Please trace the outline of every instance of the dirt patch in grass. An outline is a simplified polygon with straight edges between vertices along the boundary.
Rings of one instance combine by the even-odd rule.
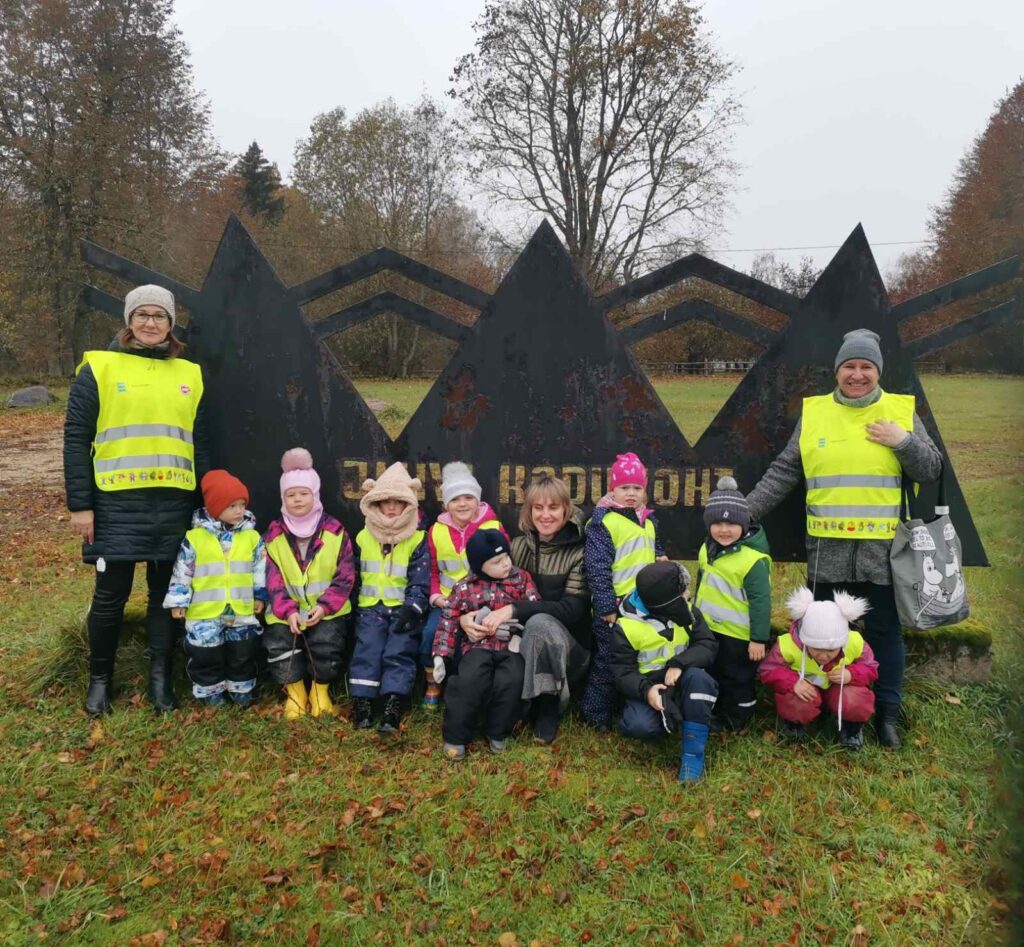
[[[5,445],[0,455],[0,492],[6,493],[18,485],[50,485],[61,486],[63,482],[63,416],[50,411],[23,411],[12,409],[0,413],[0,437]]]

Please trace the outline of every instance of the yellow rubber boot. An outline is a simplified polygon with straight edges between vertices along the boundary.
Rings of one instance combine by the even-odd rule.
[[[337,716],[337,710],[330,697],[329,692],[329,685],[325,683],[314,683],[311,690],[310,697],[310,709],[313,717],[328,716]]]
[[[305,682],[300,680],[286,686],[287,699],[285,703],[284,718],[288,720],[296,719],[306,715],[308,699]]]

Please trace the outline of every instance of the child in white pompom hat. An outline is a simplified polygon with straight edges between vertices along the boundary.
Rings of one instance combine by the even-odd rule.
[[[812,590],[805,587],[792,592],[786,602],[793,620],[788,634],[781,635],[759,669],[760,680],[775,691],[776,707],[786,733],[798,742],[803,738],[806,725],[819,717],[823,707],[837,718],[840,743],[851,750],[859,750],[863,744],[863,725],[874,713],[875,697],[870,685],[878,678],[878,665],[870,647],[859,632],[850,629],[849,623],[862,617],[868,609],[867,601],[837,590],[832,600],[815,601]]]

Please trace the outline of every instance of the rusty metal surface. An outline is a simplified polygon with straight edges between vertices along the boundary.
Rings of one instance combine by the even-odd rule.
[[[892,308],[863,231],[858,225],[803,300],[694,254],[597,299],[592,295],[549,224],[542,224],[492,296],[388,249],[377,250],[296,287],[285,287],[237,218],[230,218],[201,291],[193,289],[90,244],[82,246],[85,260],[132,283],[153,281],[180,294],[192,312],[188,353],[203,366],[217,462],[245,479],[252,493],[252,507],[263,524],[279,509],[279,457],[288,446],[308,446],[322,475],[324,503],[354,531],[359,528],[358,496],[360,483],[399,458],[424,482],[423,503],[431,516],[439,512],[441,468],[449,459],[469,462],[507,527],[514,530],[523,488],[531,476],[545,470],[565,478],[577,503],[589,509],[606,491],[608,469],[617,453],[632,449],[650,470],[649,498],[671,555],[693,557],[704,535],[702,508],[719,475],[730,470],[748,492],[790,437],[804,397],[833,389],[832,361],[845,331],[862,326],[879,332],[885,363],[883,383],[887,390],[916,395],[919,413],[945,457],[944,446],[914,367],[914,356],[1012,317],[1022,301],[1003,304],[910,344],[902,344],[897,329],[902,319],[1012,279],[1020,261],[1005,261]],[[382,310],[397,312],[460,341],[458,348],[399,437],[393,443],[320,339]],[[694,318],[705,319],[768,345],[696,444],[690,445],[629,351],[629,343]],[[386,268],[482,309],[471,329],[399,297],[370,297],[322,324],[311,324],[298,306]],[[696,275],[785,313],[787,327],[775,333],[708,303],[693,300],[617,333],[605,312]],[[804,557],[803,494],[798,489],[765,523],[776,559],[798,560]],[[968,565],[988,562],[950,464],[947,490]],[[120,317],[116,298],[87,286],[83,302]],[[934,500],[934,489],[921,489],[921,509]]]

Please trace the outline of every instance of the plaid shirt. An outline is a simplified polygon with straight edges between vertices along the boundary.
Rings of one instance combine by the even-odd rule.
[[[486,605],[493,611],[513,602],[523,600],[534,602],[541,600],[533,580],[529,573],[513,566],[508,578],[500,581],[476,578],[466,578],[456,584],[442,609],[442,615],[435,632],[432,653],[444,657],[453,655],[461,632],[459,619],[462,615],[475,612]],[[461,653],[466,653],[472,646],[494,650],[507,650],[508,640],[502,641],[495,636],[490,636],[475,644],[462,634]]]

